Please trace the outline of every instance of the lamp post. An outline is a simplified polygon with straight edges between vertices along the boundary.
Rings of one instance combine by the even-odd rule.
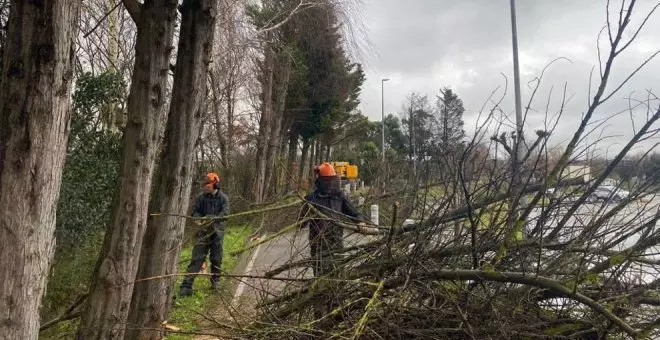
[[[381,81],[381,112],[382,120],[381,118],[382,132],[382,143],[381,147],[382,155],[382,161],[385,162],[385,126],[384,117],[385,119],[384,112],[384,82],[391,80],[388,78],[383,78]]]
[[[515,144],[512,157],[512,191],[515,197],[519,197],[523,189],[522,180],[522,165],[520,161],[522,156],[523,136],[523,119],[521,101],[520,78],[518,49],[517,30],[515,0],[510,0],[512,43],[514,78],[515,109],[516,111],[516,135]],[[511,215],[507,219],[507,227],[512,230],[521,217],[519,209],[512,204],[510,209],[516,209],[510,211]],[[525,197],[520,197],[520,203],[524,206]],[[520,233],[518,237],[523,238],[522,229]]]
[[[523,121],[521,101],[520,79],[519,64],[516,17],[515,0],[510,0],[511,19],[512,37],[513,60],[514,76],[515,109],[516,111],[516,142],[513,160],[514,164],[514,171],[513,176],[519,177],[517,173],[520,169],[520,165],[519,163],[522,151],[523,125]],[[519,178],[513,178],[514,183],[518,183]]]

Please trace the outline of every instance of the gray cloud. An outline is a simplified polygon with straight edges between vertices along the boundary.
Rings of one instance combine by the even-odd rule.
[[[373,120],[380,120],[380,78],[392,78],[385,86],[385,101],[386,113],[398,113],[407,94],[413,91],[434,96],[440,87],[451,86],[464,101],[466,109],[466,130],[473,133],[479,111],[491,92],[499,86],[501,97],[506,78],[511,79],[512,73],[509,0],[477,0],[469,1],[451,0],[371,0],[362,7],[373,51],[363,59],[368,77],[363,90],[361,110]],[[598,76],[598,59],[596,45],[598,33],[605,24],[605,1],[587,0],[556,0],[552,1],[518,1],[517,6],[521,69],[523,84],[523,104],[528,102],[536,78],[550,61],[562,57],[570,59],[557,61],[546,72],[527,120],[526,129],[543,128],[549,118],[545,111],[551,89],[550,116],[559,108],[564,84],[570,100],[553,136],[553,143],[563,143],[571,137],[586,107],[590,72],[595,66],[594,75]],[[660,46],[660,13],[656,13],[637,40],[617,61],[608,90],[612,89]],[[628,108],[628,95],[645,98],[645,91],[657,88],[660,83],[660,58],[653,61],[596,113],[599,119]],[[614,145],[609,149],[615,150],[633,134],[633,126],[629,114],[620,114],[604,124],[604,134],[613,137],[606,142]],[[634,16],[634,25],[639,22],[656,1],[641,1]],[[509,90],[502,104],[503,111],[513,117],[513,90],[509,82]],[[645,113],[637,110],[633,116],[637,127],[641,125]],[[607,49],[607,35],[601,36],[601,49]],[[612,8],[611,19],[616,20],[618,8]],[[619,5],[619,1],[612,1],[615,7]],[[595,134],[587,139],[597,140]]]

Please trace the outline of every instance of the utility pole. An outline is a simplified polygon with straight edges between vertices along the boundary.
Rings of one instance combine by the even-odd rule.
[[[513,197],[509,209],[509,215],[507,219],[507,227],[513,232],[520,219],[520,209],[516,206],[521,204],[524,197],[517,198],[522,194],[522,165],[520,161],[522,156],[523,136],[523,120],[521,100],[520,80],[516,17],[515,0],[510,0],[512,39],[514,78],[514,89],[516,117],[516,132],[515,145],[511,157],[512,181],[511,181]],[[515,232],[517,239],[522,240],[524,226],[521,230]]]
[[[521,100],[520,80],[519,61],[518,53],[517,30],[515,0],[510,0],[511,18],[513,56],[514,78],[515,110],[516,110],[516,142],[514,154],[512,158],[513,162],[513,173],[514,177],[513,180],[515,184],[520,185],[520,180],[519,175],[520,167],[519,163],[522,151],[523,127],[523,120]]]
[[[416,142],[414,119],[414,114],[415,110],[414,109],[413,104],[411,101],[410,114],[410,129],[412,156],[411,162],[412,162],[413,171],[413,175],[416,175],[416,161],[417,157]]]
[[[384,82],[389,81],[389,78],[383,78],[381,81],[381,113],[382,117],[381,121],[382,129],[382,144],[381,146],[382,158],[383,164],[385,161],[385,124],[384,117],[385,119],[384,110]]]

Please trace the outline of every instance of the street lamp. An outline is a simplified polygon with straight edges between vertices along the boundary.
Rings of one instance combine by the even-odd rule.
[[[381,121],[382,129],[382,144],[381,148],[382,153],[382,157],[383,163],[385,160],[385,126],[384,117],[385,119],[384,112],[384,82],[391,80],[388,78],[383,78],[381,81],[381,113],[382,117]]]
[[[520,197],[523,187],[521,174],[522,166],[521,162],[523,141],[523,118],[521,100],[520,79],[519,62],[516,11],[515,0],[510,0],[512,46],[514,77],[513,81],[514,83],[515,107],[516,117],[516,137],[512,160],[512,182],[513,192],[515,197]],[[512,228],[516,220],[521,219],[520,211],[516,211],[508,220],[508,228]],[[520,202],[524,204],[526,199],[523,195]]]
[[[520,161],[522,150],[521,151],[523,135],[523,119],[521,101],[520,78],[518,49],[517,30],[516,13],[515,0],[510,0],[511,21],[512,37],[513,62],[514,74],[514,89],[515,101],[516,123],[516,143],[513,160],[514,160],[514,172],[513,176],[517,177],[517,172],[520,167],[519,161]],[[519,178],[513,178],[514,182],[515,183],[519,184]]]

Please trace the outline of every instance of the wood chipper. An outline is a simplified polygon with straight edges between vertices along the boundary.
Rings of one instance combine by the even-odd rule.
[[[331,163],[334,168],[337,174],[341,179],[343,185],[350,184],[350,191],[356,190],[358,186],[359,174],[357,165],[352,165],[348,162],[344,161],[336,161]]]

